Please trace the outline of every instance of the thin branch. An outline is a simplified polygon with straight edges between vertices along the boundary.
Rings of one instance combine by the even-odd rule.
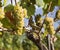
[[[15,5],[17,5],[17,1],[15,0]]]
[[[54,44],[52,40],[51,41],[51,50],[56,50],[54,48]]]
[[[51,39],[50,34],[46,35],[49,37],[47,37],[48,39],[48,50],[51,50],[51,44],[50,37]]]
[[[47,12],[49,12],[51,8],[52,4],[52,0],[49,4],[49,6]]]
[[[5,32],[3,31],[12,32],[16,30],[12,29],[2,28],[4,27],[0,28],[0,32]]]
[[[38,46],[39,50],[43,50],[41,40],[39,33],[40,34],[42,27],[43,29],[43,25],[45,21],[46,20],[44,20],[41,27],[39,27],[38,37],[40,37],[38,39],[34,39],[32,34],[30,35],[28,31],[27,36],[30,40],[31,40]],[[48,13],[50,11],[52,2],[51,1],[48,9]],[[45,17],[46,19],[47,15],[47,13]],[[30,32],[31,32],[31,31],[30,30]],[[46,48],[46,50],[47,50],[47,49]]]
[[[54,21],[57,21],[56,17],[55,16]]]
[[[49,4],[49,6],[47,12],[51,11],[50,10],[52,5],[52,0]],[[45,21],[46,20],[44,20],[40,29],[40,32],[42,28]],[[45,17],[46,19],[47,15],[46,13]]]
[[[11,0],[11,4],[13,4],[12,0]]]

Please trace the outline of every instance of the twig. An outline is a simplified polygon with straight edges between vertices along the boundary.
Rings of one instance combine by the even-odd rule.
[[[52,2],[52,0],[49,4],[49,6],[47,12],[49,12],[51,8]],[[44,20],[40,30],[42,29],[43,25],[45,20]],[[46,19],[47,15],[47,13],[45,16]]]
[[[51,11],[50,10],[52,5],[52,0],[49,4],[49,6],[47,12]],[[42,28],[45,21],[46,20],[44,20],[40,29],[40,32]],[[46,19],[47,15],[46,13],[45,17]]]
[[[50,39],[50,37],[51,39],[50,34],[46,35],[48,36],[48,50],[51,50],[51,43]]]
[[[5,32],[3,31],[11,32],[16,31],[14,29],[10,29],[4,28],[0,28],[0,32]]]
[[[15,0],[15,5],[17,5],[17,1]]]
[[[47,12],[49,12],[51,8],[52,4],[52,0],[49,4],[49,6]]]
[[[11,0],[11,4],[13,4],[12,0]]]
[[[54,48],[54,44],[51,38],[51,50],[56,50]]]

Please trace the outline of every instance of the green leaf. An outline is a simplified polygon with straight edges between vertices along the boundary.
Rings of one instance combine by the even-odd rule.
[[[27,12],[28,18],[33,15],[35,11],[35,7],[34,4],[30,4],[30,2],[28,2],[25,0],[21,1],[21,4],[20,4],[22,7],[27,9]],[[31,2],[32,2],[32,1],[31,0]]]
[[[8,0],[4,0],[4,5],[6,5],[7,1]]]
[[[4,47],[4,46],[1,36],[0,39],[0,49]]]
[[[58,0],[58,6],[60,6],[60,0]]]
[[[29,1],[33,4],[36,4],[36,0],[31,0]]]
[[[3,41],[5,49],[11,48],[12,42],[12,35],[11,37],[10,33],[3,33]]]
[[[46,3],[48,3],[53,0],[42,0]]]
[[[27,6],[25,7],[27,10],[28,19],[31,15],[34,15],[35,10],[35,6],[33,5],[29,5],[29,7]]]
[[[29,7],[26,7],[28,15],[29,16],[34,15],[35,10],[35,6],[33,5],[29,5]]]
[[[13,28],[14,26],[9,20],[6,16],[5,18],[1,20],[1,21],[3,25],[3,27],[8,28]]]
[[[43,0],[37,0],[39,1],[36,0],[36,5],[37,5],[43,8],[44,6],[44,4]]]
[[[60,34],[58,34],[60,33],[56,34],[57,40],[54,44],[55,45],[55,49],[58,50],[60,49],[60,44],[59,46],[60,42]]]
[[[2,7],[2,0],[0,0],[0,7]]]
[[[14,6],[10,4],[5,7],[4,8],[5,12],[12,11],[13,11],[14,7]]]
[[[50,5],[50,2],[52,2],[49,12],[51,12],[55,9],[53,8],[58,5],[58,0],[46,0],[48,1],[44,0],[45,4],[43,10],[45,15],[47,12],[49,11],[47,11]]]
[[[20,2],[22,2],[23,4],[23,2],[32,4],[36,4],[36,0],[20,0]]]

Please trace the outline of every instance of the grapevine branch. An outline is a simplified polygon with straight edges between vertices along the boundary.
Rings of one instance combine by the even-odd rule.
[[[33,24],[32,18],[33,17],[30,17],[29,22],[28,26],[29,24],[32,28],[32,31],[27,32],[29,31],[25,32],[27,33],[27,36],[33,43],[34,41],[35,45],[40,49],[38,50],[44,50],[43,48],[45,48],[45,50],[47,50],[48,50],[46,46],[44,46],[46,45],[41,42],[41,37],[40,36],[41,32],[40,32],[42,27],[44,26],[40,27],[38,26]],[[38,39],[37,39],[33,37],[33,33],[31,32],[36,32],[37,36],[38,34]],[[39,30],[37,30],[33,29],[35,28]],[[31,21],[32,23],[32,24],[30,23]]]
[[[32,40],[33,42],[35,42],[36,45],[38,45],[38,47],[39,49],[43,50],[43,48],[42,48],[41,39],[39,35],[41,33],[41,29],[42,29],[45,19],[42,24],[41,27],[38,27],[39,28],[38,36],[39,38],[38,39],[39,39],[39,43],[35,41],[35,39],[29,38],[32,35],[28,36],[29,39]],[[51,4],[52,4],[52,2],[50,2],[50,5],[48,9],[48,13],[50,10],[51,9]],[[46,14],[46,17],[47,17],[47,14]],[[28,19],[31,20],[31,19]],[[36,28],[36,26],[35,27]],[[33,37],[33,36],[32,37]],[[38,43],[38,44],[37,44]],[[39,44],[39,45],[38,44]],[[49,47],[50,47],[50,46]]]
[[[3,28],[0,28],[0,32],[8,31],[9,32],[13,32],[14,30],[13,29],[9,29],[5,28],[1,27]]]
[[[33,31],[28,31],[30,32],[25,32],[27,33],[27,37],[32,41],[34,42],[37,47],[38,45],[39,50],[42,50],[43,47],[43,50],[48,50],[46,46],[41,42],[40,43],[39,38],[37,39],[34,38],[32,32]],[[42,49],[41,47],[42,44]]]
[[[52,0],[49,4],[49,6],[47,12],[49,12],[51,8],[52,2]],[[40,29],[40,32],[42,28],[45,21],[46,20],[44,20]],[[47,13],[45,17],[46,19],[47,15]]]

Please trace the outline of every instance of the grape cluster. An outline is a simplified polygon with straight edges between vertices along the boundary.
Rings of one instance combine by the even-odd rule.
[[[45,25],[48,33],[53,34],[55,34],[54,26],[53,25],[54,21],[53,18],[49,17],[46,17],[45,20]]]
[[[60,11],[59,9],[56,13],[56,18],[59,19],[60,19]]]
[[[3,15],[5,15],[3,10],[1,6],[0,8],[0,19],[2,19],[6,16]]]
[[[17,33],[18,35],[22,35],[22,32],[24,24],[24,17],[27,16],[27,10],[22,8],[22,7],[17,4],[18,5],[14,6],[14,17],[16,21],[15,22],[17,29]]]

